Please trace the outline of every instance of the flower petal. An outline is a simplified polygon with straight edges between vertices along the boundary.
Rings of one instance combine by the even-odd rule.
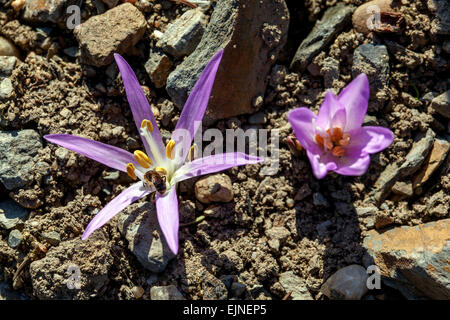
[[[179,222],[179,218],[178,201],[175,187],[172,187],[163,197],[156,192],[156,201],[157,215],[160,227],[163,234],[169,247],[174,254],[177,254],[178,250],[178,240]]]
[[[332,126],[333,128],[338,127],[340,127],[343,131],[346,125],[346,110],[343,108],[336,111],[332,119]]]
[[[143,91],[133,70],[122,56],[118,54],[114,54],[114,57],[120,71],[128,100],[138,132],[140,132],[141,124],[144,119],[150,120],[153,126],[152,138],[153,138],[158,149],[153,151],[165,154],[165,148],[159,130],[147,99]],[[148,155],[153,155],[145,139],[142,139]]]
[[[198,176],[217,172],[221,171],[237,166],[245,165],[250,164],[255,164],[263,161],[264,159],[254,156],[248,155],[244,153],[238,152],[233,153],[226,153],[215,155],[213,155],[202,158],[197,159],[191,162],[185,163],[177,172],[181,172],[175,175],[172,183],[176,183],[190,178]]]
[[[138,165],[133,155],[129,152],[119,148],[106,144],[92,140],[67,134],[54,134],[44,136],[45,139],[50,142],[56,144],[85,156],[120,171],[126,172],[126,165],[131,162],[136,165]]]
[[[366,126],[359,129],[353,130],[350,134],[351,138],[349,147],[348,148],[350,153],[359,153],[363,155],[378,153],[391,145],[394,139],[394,134],[387,128],[376,126]]]
[[[296,137],[300,143],[306,150],[310,150],[314,153],[321,153],[320,148],[315,141],[315,128],[314,123],[317,118],[313,112],[307,108],[302,107],[290,111],[287,116],[290,123],[292,127]]]
[[[322,155],[322,151],[320,151],[320,153],[311,152],[310,150],[307,150],[307,155],[310,161],[312,169],[314,175],[317,179],[321,179],[325,177],[329,170],[335,170],[337,167],[336,163],[333,161],[334,159],[326,155],[324,156]]]
[[[152,192],[149,188],[145,186],[143,182],[137,182],[125,190],[109,202],[91,221],[86,228],[82,236],[82,240],[87,239],[93,232],[101,227],[105,224],[117,214],[129,205],[134,202]]]
[[[361,156],[356,154],[347,154],[346,156],[336,160],[337,168],[333,170],[339,174],[343,175],[352,176],[360,176],[364,174],[367,170],[369,166],[370,162],[370,156],[368,155]]]
[[[316,126],[324,130],[329,129],[332,123],[331,122],[335,114],[339,109],[343,109],[344,107],[339,101],[335,94],[329,89],[326,94],[323,102],[319,110],[317,117]]]
[[[360,74],[349,84],[342,90],[338,97],[339,102],[345,107],[347,114],[347,122],[346,126],[345,131],[350,131],[361,127],[362,124],[367,111],[370,94],[369,82],[366,74]]]
[[[177,157],[177,163],[180,164],[184,162],[196,132],[202,120],[207,107],[217,71],[223,55],[223,49],[220,49],[209,62],[206,66],[203,71],[191,92],[184,106],[174,132],[173,131],[172,138],[176,143],[177,148],[180,148],[176,151]],[[179,140],[183,137],[182,141]]]

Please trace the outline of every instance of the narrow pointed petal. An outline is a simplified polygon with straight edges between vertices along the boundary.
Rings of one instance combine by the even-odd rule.
[[[178,238],[179,226],[179,218],[178,201],[175,187],[172,187],[163,197],[156,192],[156,201],[157,215],[160,227],[163,234],[169,247],[174,254],[177,254],[178,250],[179,242]]]
[[[200,158],[188,163],[185,163],[176,173],[180,172],[182,174],[176,175],[173,179],[174,183],[175,183],[194,177],[226,170],[233,167],[250,164],[255,164],[264,161],[262,158],[245,154],[246,153],[237,152],[235,153],[227,153],[215,155],[208,156],[203,158]]]
[[[133,70],[122,56],[118,54],[114,54],[114,57],[120,71],[125,89],[128,102],[129,102],[130,106],[138,132],[140,132],[141,124],[144,119],[150,120],[153,126],[152,136],[160,153],[163,154],[165,149],[161,137],[159,130],[147,99],[143,91]],[[147,154],[151,155],[151,151],[145,139],[143,140]],[[154,150],[155,153],[158,150]]]
[[[365,116],[367,112],[368,104],[370,93],[369,82],[367,76],[364,74],[360,74],[349,84],[342,90],[338,97],[339,102],[345,107],[347,114],[347,121],[345,131],[350,131],[361,127]]]
[[[57,144],[63,147],[78,153],[112,168],[121,171],[126,172],[126,165],[131,162],[136,165],[138,165],[133,155],[129,152],[119,148],[106,144],[92,140],[67,134],[54,134],[43,136],[46,140],[52,143]]]
[[[289,112],[287,116],[290,123],[292,127],[296,137],[299,141],[303,148],[310,150],[314,153],[319,153],[321,152],[319,147],[315,141],[315,131],[316,133],[314,122],[316,121],[317,117],[312,111],[307,108],[302,107],[293,110]]]
[[[338,127],[344,130],[346,125],[346,112],[345,108],[343,108],[338,110],[337,110],[334,115],[332,121],[332,126],[333,128]]]
[[[177,163],[179,164],[185,161],[188,152],[197,130],[202,120],[207,107],[217,71],[223,55],[223,49],[220,49],[209,62],[203,71],[191,92],[184,106],[176,126],[175,130],[172,135],[172,139],[176,142],[177,148],[176,154],[177,156]]]
[[[307,150],[307,155],[310,161],[312,169],[314,175],[317,179],[321,179],[325,177],[327,175],[328,171],[335,170],[337,167],[336,163],[331,158],[326,156],[322,156],[321,153],[316,153],[312,152],[309,150]]]
[[[326,130],[330,128],[332,120],[335,114],[339,109],[343,109],[344,107],[339,101],[335,94],[330,90],[328,90],[325,97],[323,102],[319,110],[317,117],[316,125],[324,130]]]
[[[149,188],[144,185],[143,182],[138,182],[126,189],[121,193],[113,199],[93,218],[86,228],[82,236],[82,240],[87,239],[93,232],[101,227],[105,224],[117,214],[129,205],[134,202],[152,192]]]

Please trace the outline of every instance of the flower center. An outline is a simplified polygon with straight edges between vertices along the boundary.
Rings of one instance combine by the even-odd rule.
[[[315,139],[316,143],[320,146],[322,150],[327,151],[331,151],[333,155],[339,157],[344,156],[346,151],[345,148],[349,143],[350,139],[350,135],[348,133],[344,133],[340,127],[336,127],[327,130],[325,134],[316,134]]]

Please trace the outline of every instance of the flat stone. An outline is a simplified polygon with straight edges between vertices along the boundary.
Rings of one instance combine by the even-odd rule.
[[[20,54],[18,50],[14,44],[12,42],[5,38],[1,36],[0,37],[0,56],[15,56],[16,58],[20,58]]]
[[[28,215],[28,210],[22,207],[12,200],[8,200],[0,202],[0,227],[6,229],[12,229],[18,226],[23,225]]]
[[[166,52],[175,57],[178,58],[191,54],[199,43],[205,30],[207,22],[207,18],[201,8],[195,8],[187,11],[180,17],[173,22],[166,30],[156,45],[160,47]]]
[[[46,232],[42,232],[41,235],[42,238],[49,243],[56,246],[61,242],[61,238],[60,234],[56,231],[50,231]]]
[[[378,7],[380,10],[380,12],[392,12],[393,10],[391,6],[392,4],[392,0],[376,0],[374,1],[370,1],[363,4],[356,9],[353,14],[352,18],[352,22],[354,27],[356,31],[366,34],[366,35],[373,31],[370,27],[375,27],[374,12],[371,8]]]
[[[31,129],[24,129],[26,130],[12,131],[0,131],[0,180],[8,190],[10,190],[24,186],[33,180],[33,168],[35,164],[34,158],[42,147],[41,139],[38,133]]]
[[[8,245],[12,248],[16,248],[20,245],[23,240],[23,235],[19,230],[15,229],[9,233],[8,240]]]
[[[113,257],[110,252],[110,246],[103,231],[97,231],[95,234],[90,236],[88,240],[82,240],[78,238],[72,240],[61,242],[59,246],[51,247],[47,252],[45,257],[39,260],[32,262],[29,268],[30,272],[34,295],[39,299],[46,300],[77,300],[81,299],[85,300],[94,298],[98,292],[102,292],[109,281],[109,270],[113,263]]]
[[[447,0],[427,0],[427,4],[429,9],[435,17],[431,23],[431,33],[438,35],[450,35],[450,7]]]
[[[284,242],[290,235],[290,231],[284,227],[273,227],[266,231],[266,235],[271,239],[275,239],[281,241],[279,242]]]
[[[18,64],[18,60],[17,57],[13,56],[0,56],[0,78],[3,77],[9,77],[17,64]]]
[[[291,295],[292,300],[313,300],[313,299],[305,284],[301,278],[295,275],[293,271],[286,271],[288,272],[281,273],[279,277],[279,281],[280,283],[287,293],[292,292]]]
[[[413,293],[420,296],[424,295],[432,299],[446,300],[450,299],[450,273],[448,259],[450,252],[450,219],[445,219],[411,227],[404,226],[392,229],[380,234],[375,231],[369,231],[368,236],[364,239],[363,244],[367,251],[364,261],[365,266],[374,265],[379,267],[383,281],[395,287],[408,297]]]
[[[223,119],[243,114],[254,113],[260,107],[268,80],[267,76],[270,71],[287,39],[287,33],[289,21],[289,13],[284,0],[268,1],[238,0],[218,1],[209,23],[200,42],[194,51],[169,75],[166,88],[169,95],[178,107],[182,108],[189,94],[204,68],[213,56],[220,48],[224,49],[222,60],[216,76],[209,103],[204,119],[204,123],[211,123],[219,119]]]
[[[450,145],[449,138],[441,138],[437,137],[434,142],[433,147],[430,153],[424,162],[423,168],[414,176],[413,181],[413,188],[415,189],[419,188],[428,181],[431,175],[439,168],[446,158],[448,153],[450,149]]]
[[[370,87],[369,112],[377,111],[384,107],[385,102],[390,96],[386,93],[390,92],[388,88],[390,75],[389,56],[386,46],[382,45],[364,44],[355,49],[353,57],[352,74],[353,78],[357,77],[359,74],[364,73],[368,76]]]
[[[153,286],[150,290],[151,300],[185,300],[181,293],[179,291],[176,286],[172,285],[168,285],[170,286]]]
[[[154,84],[156,88],[161,88],[165,86],[168,77],[172,69],[172,62],[168,56],[159,50],[152,48],[150,50],[149,58],[145,64],[145,68],[151,80]]]
[[[11,80],[8,78],[3,78],[5,79],[0,79],[0,101],[10,99],[14,90]]]
[[[298,48],[291,64],[290,68],[298,71],[303,72],[317,54],[328,45],[331,41],[335,39],[336,35],[344,29],[346,25],[350,23],[351,16],[356,7],[352,6],[348,6],[341,4],[337,5],[326,10],[326,11],[321,19],[317,21],[313,29],[306,38],[302,42]]]
[[[448,119],[450,119],[450,90],[449,90],[434,98],[431,102],[431,107],[439,114],[443,116]]]
[[[409,182],[409,183],[398,181],[397,181],[392,188],[392,192],[398,195],[409,197],[410,197],[414,194],[413,189],[412,183]]]
[[[69,15],[67,13],[67,8],[71,5],[77,4],[77,0],[27,0],[24,8],[23,17],[24,20],[31,23],[52,23],[56,24],[65,25],[66,19]]]
[[[176,257],[170,250],[159,226],[155,206],[149,202],[130,205],[118,215],[118,226],[121,233],[128,240],[128,248],[137,258],[144,268],[157,273],[164,271],[169,261]]]
[[[114,8],[109,10],[102,14],[93,16],[75,28],[74,33],[79,43],[81,55],[81,62],[98,67],[110,64],[114,60],[113,53],[123,54],[140,40],[145,32],[147,23],[143,14],[134,6],[130,3],[124,3]]]
[[[363,295],[367,293],[368,290],[367,285],[367,276],[366,269],[359,265],[350,265],[340,269],[327,279],[327,280],[321,287],[320,291],[329,298],[335,300],[360,300]]]
[[[216,174],[202,178],[195,183],[195,193],[196,197],[199,201],[203,203],[220,202],[230,202],[233,198],[233,192],[231,180],[227,175],[223,174]]]

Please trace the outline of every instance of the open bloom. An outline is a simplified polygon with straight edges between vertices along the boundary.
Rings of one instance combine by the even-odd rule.
[[[373,126],[361,127],[367,110],[370,92],[368,79],[365,74],[361,74],[347,85],[337,97],[331,90],[327,92],[323,103],[317,115],[305,107],[294,109],[288,113],[288,119],[300,144],[305,148],[312,167],[313,172],[316,178],[321,179],[331,170],[343,175],[356,176],[363,175],[368,168],[370,161],[370,154],[377,153],[388,147],[393,141],[394,135],[388,128]]]
[[[84,138],[66,134],[45,135],[46,140],[81,154],[117,170],[125,172],[134,180],[139,180],[108,203],[93,219],[85,229],[82,239],[88,238],[90,234],[101,227],[127,206],[152,192],[156,192],[155,197],[158,220],[162,231],[171,250],[176,254],[178,250],[178,236],[179,222],[178,201],[176,191],[176,183],[197,176],[216,172],[236,166],[261,162],[262,159],[241,153],[230,153],[214,155],[193,160],[194,146],[191,147],[192,141],[204,115],[208,102],[216,73],[222,57],[221,49],[211,60],[205,68],[186,102],[170,141],[164,147],[153,113],[134,73],[126,61],[119,55],[115,53],[115,59],[121,73],[126,93],[133,115],[135,123],[143,140],[145,152],[138,150],[133,154],[119,148]]]

